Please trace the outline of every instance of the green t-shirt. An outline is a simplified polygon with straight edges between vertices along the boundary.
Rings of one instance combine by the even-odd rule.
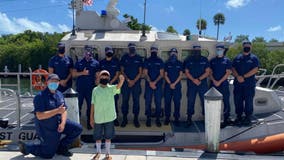
[[[104,88],[99,85],[93,89],[92,94],[92,102],[90,103],[94,104],[94,119],[95,123],[99,124],[103,123],[110,122],[116,119],[115,103],[114,99],[114,95],[118,94],[120,93],[120,89],[118,89],[117,90],[116,85],[108,85]]]

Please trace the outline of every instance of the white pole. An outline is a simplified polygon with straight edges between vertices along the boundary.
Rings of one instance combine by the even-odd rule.
[[[209,152],[218,152],[219,150],[219,138],[220,132],[221,112],[221,106],[223,97],[221,93],[213,87],[205,94],[205,139],[207,147],[206,150]]]

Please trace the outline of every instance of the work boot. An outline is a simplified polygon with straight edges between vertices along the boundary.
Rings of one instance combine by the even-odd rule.
[[[166,117],[164,121],[164,125],[169,125],[170,121],[170,118],[168,117]]]
[[[242,122],[244,126],[250,126],[251,124],[251,117],[250,116],[246,116],[243,121],[244,122]]]
[[[140,122],[139,124],[138,116],[136,114],[134,117],[134,121],[133,122],[135,127],[138,128],[140,127]]]
[[[175,118],[174,123],[175,126],[180,126],[180,123],[179,118]]]
[[[156,118],[156,125],[157,127],[161,127],[161,123],[159,118]]]
[[[121,124],[121,127],[126,127],[127,123],[128,123],[127,116],[123,116],[123,120]]]
[[[62,155],[68,157],[74,156],[72,155],[74,154],[70,152],[67,147],[60,147],[60,145],[56,153],[59,155]]]
[[[28,155],[29,154],[27,150],[24,142],[23,141],[19,141],[18,146],[19,144],[19,151],[24,155]]]
[[[119,126],[119,122],[117,118],[114,120],[114,125],[117,126]]]
[[[243,120],[242,117],[243,116],[237,116],[237,117],[234,122],[234,123],[236,126],[240,126],[241,125]]]
[[[190,127],[192,123],[192,121],[191,116],[188,116],[187,119],[186,124],[186,128]]]
[[[151,118],[149,117],[147,117],[146,124],[147,127],[151,127]]]

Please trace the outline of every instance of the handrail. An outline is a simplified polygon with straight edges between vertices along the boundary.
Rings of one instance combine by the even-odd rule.
[[[284,67],[284,64],[279,64],[274,67],[271,75],[275,75],[275,73],[276,69],[280,67]],[[271,76],[267,84],[267,87],[268,89],[272,80],[272,78]],[[271,88],[276,84],[275,82],[275,84],[270,87]],[[276,79],[276,83],[277,82],[279,79]],[[284,74],[283,72],[280,74]],[[275,77],[278,78],[280,77]],[[278,74],[277,73],[277,75],[278,75]],[[281,78],[282,78],[282,77],[281,76]]]
[[[17,128],[20,129],[21,120],[20,119],[21,107],[20,94],[10,89],[2,88],[0,88],[0,93],[4,91],[12,94],[14,98],[15,97],[16,98],[17,110],[16,108],[17,118]]]

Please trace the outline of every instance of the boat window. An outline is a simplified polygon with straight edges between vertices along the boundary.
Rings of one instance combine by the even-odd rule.
[[[255,105],[258,106],[263,106],[267,105],[268,101],[269,100],[265,97],[259,97],[261,98],[256,98],[255,101]]]
[[[188,50],[190,49],[184,49],[183,51],[182,49],[181,58],[182,62],[184,60],[190,55],[191,55],[193,50],[192,49]],[[202,49],[201,54],[202,56],[207,57],[209,56],[209,51],[204,49]]]
[[[123,55],[129,52],[128,48],[113,48],[114,52],[114,57],[120,60]],[[145,58],[147,54],[147,53],[146,49],[142,48],[137,48],[136,50],[138,55],[139,54],[144,60]]]
[[[75,63],[80,60],[84,58],[84,47],[71,47],[69,51],[71,59],[72,58],[74,62]],[[99,55],[98,54],[98,50],[97,48],[93,48],[94,58],[98,60]]]

